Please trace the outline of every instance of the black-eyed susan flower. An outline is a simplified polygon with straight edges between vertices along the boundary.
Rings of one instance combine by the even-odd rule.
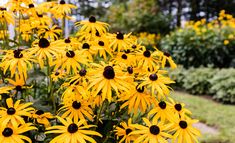
[[[143,120],[146,125],[146,126],[141,125],[137,124],[133,124],[132,126],[136,129],[129,134],[133,135],[137,135],[138,136],[137,139],[135,139],[134,143],[168,143],[167,138],[172,138],[172,136],[168,133],[167,132],[167,125],[160,121],[161,122],[156,121],[156,120],[151,123],[147,118],[143,118]]]
[[[33,103],[24,103],[26,104],[20,103],[22,101],[18,100],[16,101],[14,105],[13,100],[12,98],[8,98],[7,100],[6,98],[7,108],[1,107],[0,108],[0,119],[1,125],[6,126],[8,123],[9,122],[14,126],[18,126],[18,124],[25,124],[25,122],[22,116],[26,116],[29,117],[31,116],[31,112],[34,111],[34,108],[30,107],[32,104]]]
[[[77,50],[81,47],[81,43],[75,38],[71,37],[68,37],[68,38],[55,41],[54,44],[59,47],[64,47],[64,49]]]
[[[24,135],[23,134],[28,131],[32,130],[36,130],[37,128],[33,126],[32,127],[32,123],[26,123],[25,124],[17,125],[19,124],[15,125],[14,124],[12,125],[3,126],[5,125],[1,124],[0,127],[0,142],[3,143],[17,143],[15,142],[22,143],[26,143],[24,142],[32,143],[31,139],[28,137]]]
[[[12,13],[6,10],[8,9],[4,7],[0,7],[0,24],[4,25],[7,24],[13,24],[14,26],[14,18],[13,13]]]
[[[130,143],[134,141],[134,140],[138,137],[134,135],[130,135],[131,132],[135,130],[135,129],[132,125],[132,119],[130,118],[126,124],[126,122],[122,122],[120,123],[121,127],[116,127],[115,131],[118,139],[121,138],[119,142],[120,143]]]
[[[80,49],[82,50],[80,50],[82,55],[86,55],[88,59],[92,61],[93,59],[93,55],[96,55],[97,51],[96,48],[95,50],[93,46],[92,48],[91,42],[87,41],[83,42],[79,48]]]
[[[90,103],[88,103],[88,101],[84,99],[81,99],[81,97],[77,97],[80,95],[77,95],[76,98],[69,101],[68,100],[63,102],[64,105],[59,109],[59,112],[62,113],[61,117],[63,118],[67,118],[67,117],[74,120],[75,121],[84,120],[89,119],[91,122],[93,119],[93,110],[89,107]]]
[[[37,58],[39,64],[42,69],[44,67],[44,63],[47,61],[49,64],[49,66],[52,62],[54,58],[58,58],[59,54],[58,54],[62,49],[63,51],[62,47],[58,47],[49,42],[47,39],[43,38],[41,38],[41,39],[33,43],[33,47],[29,49],[30,53],[35,55]]]
[[[50,125],[49,119],[51,119],[55,117],[49,112],[45,112],[42,110],[37,110],[32,114],[32,118],[34,118],[37,123],[42,124],[46,127],[49,127]]]
[[[2,62],[0,65],[4,70],[4,75],[8,69],[9,69],[11,73],[11,76],[12,78],[14,74],[20,74],[21,76],[22,77],[27,78],[27,71],[32,68],[32,63],[30,62],[37,62],[33,59],[32,58],[32,54],[27,51],[20,49],[16,49],[18,50],[10,50],[6,51],[6,55],[3,57]]]
[[[95,96],[101,91],[102,98],[103,100],[107,99],[110,103],[112,99],[112,90],[113,88],[115,92],[118,96],[119,95],[119,91],[126,91],[130,89],[131,85],[131,84],[126,81],[125,81],[128,77],[129,76],[125,76],[121,69],[117,66],[113,66],[112,64],[108,65],[103,62],[99,63],[101,64],[92,64],[92,69],[90,69],[90,72],[91,76],[89,77],[89,81],[90,83],[88,87],[89,90],[91,88],[92,92],[93,90],[93,95]]]
[[[96,143],[96,141],[90,136],[97,136],[102,137],[102,135],[95,131],[90,130],[88,129],[96,126],[92,125],[84,125],[85,121],[86,120],[72,121],[71,118],[66,118],[66,120],[60,117],[57,117],[62,124],[63,125],[58,125],[50,127],[47,128],[48,132],[47,130],[46,134],[54,133],[52,134],[61,134],[59,135],[50,141],[50,143],[86,143],[87,141],[92,143]]]
[[[185,104],[183,103],[175,102],[172,98],[168,97],[168,98],[170,102],[167,102],[167,104],[168,104],[170,108],[173,112],[174,113],[178,115],[179,115],[180,119],[182,116],[182,118],[186,118],[184,117],[192,114],[191,111],[185,108]]]
[[[50,10],[56,17],[57,18],[62,18],[66,15],[71,14],[71,9],[73,9],[78,8],[74,5],[72,4],[68,4],[64,1],[66,0],[60,0],[58,4],[53,5],[53,6]]]
[[[58,39],[62,31],[57,25],[52,26],[51,28],[47,26],[42,26],[38,28],[38,32],[37,32],[39,37],[42,38],[51,39],[53,41]]]
[[[168,77],[163,74],[166,74],[166,71],[162,70],[157,71],[159,72],[151,72],[147,73],[144,77],[142,77],[143,82],[138,86],[142,87],[140,86],[146,86],[150,88],[151,90],[151,94],[153,95],[157,95],[157,97],[158,99],[165,98],[165,96],[169,95],[170,92],[168,84],[174,83],[174,81],[173,81]]]
[[[155,98],[149,94],[149,93],[145,87],[138,87],[138,84],[136,87],[132,87],[132,89],[126,92],[124,92],[120,95],[119,100],[125,102],[121,105],[120,109],[122,109],[127,106],[128,106],[128,113],[132,113],[130,112],[134,111],[134,114],[137,114],[137,111],[141,111],[142,113],[146,112],[147,109],[150,108],[151,105],[154,104]]]
[[[169,132],[174,132],[173,137],[173,142],[182,143],[198,143],[197,137],[201,136],[201,134],[199,130],[191,125],[198,122],[198,120],[194,120],[187,117],[187,118],[182,119],[178,118],[175,122],[170,124],[171,130],[170,128]]]
[[[106,37],[107,36],[103,36],[99,38],[96,38],[95,42],[94,40],[92,44],[92,45],[95,50],[97,50],[97,55],[95,56],[99,56],[98,55],[104,59],[105,61],[109,55],[110,56],[112,57],[113,55],[112,50],[109,46],[110,42],[109,41]]]
[[[153,109],[149,111],[148,116],[148,117],[153,116],[153,120],[154,122],[159,120],[159,119],[163,122],[167,121],[165,120],[172,122],[175,120],[173,111],[170,110],[170,106],[166,103],[168,102],[162,101],[161,101],[157,103]]]
[[[132,45],[132,41],[133,42],[131,38],[129,38],[131,34],[132,33],[126,34],[124,34],[120,32],[118,32],[115,34],[109,35],[111,43],[110,41],[110,47],[114,52],[118,52],[130,49]]]
[[[106,34],[107,30],[109,26],[108,24],[103,22],[97,21],[95,17],[93,16],[91,16],[88,21],[86,20],[74,23],[76,24],[74,25],[80,28],[79,31],[79,32],[83,32],[87,35],[92,38],[95,37],[96,37],[98,31],[98,35],[102,35]]]
[[[25,85],[26,83],[24,82],[27,80],[17,74],[15,76],[15,80],[9,79],[10,78],[5,79],[9,82],[10,85],[11,83],[11,87],[12,85],[17,92],[18,92],[22,91],[27,88],[31,88],[30,87]]]
[[[66,75],[66,74],[64,70],[55,70],[57,71],[53,71],[51,75],[52,80],[56,82],[57,81],[60,79],[63,79]]]
[[[88,65],[89,60],[87,59],[86,55],[82,55],[82,52],[78,50],[72,51],[74,50],[68,50],[66,51],[62,51],[62,56],[60,57],[51,64],[56,66],[54,68],[54,69],[58,69],[65,70],[65,71],[67,74],[72,73],[77,73],[82,69],[81,65]]]
[[[168,52],[163,52],[157,51],[159,52],[161,57],[162,57],[161,62],[162,68],[164,68],[166,64],[167,60],[168,61],[171,68],[173,69],[177,68],[177,66],[173,60],[171,56]]]
[[[149,69],[152,71],[160,68],[160,64],[161,66],[158,54],[158,52],[156,51],[153,52],[144,48],[143,50],[138,50],[140,51],[136,52],[136,61],[138,65],[138,67],[146,70]]]

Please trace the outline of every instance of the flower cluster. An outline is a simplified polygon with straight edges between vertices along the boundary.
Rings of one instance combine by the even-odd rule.
[[[69,15],[75,6],[68,4],[63,0],[57,2],[47,2],[37,5],[30,0],[10,0],[5,7],[0,8],[0,25],[6,28],[10,24],[15,24],[17,28],[16,46],[10,46],[7,40],[7,35],[4,35],[3,47],[1,49],[1,61],[0,65],[2,78],[0,90],[3,105],[0,109],[0,129],[2,133],[0,136],[0,142],[32,142],[35,138],[35,132],[49,134],[54,134],[51,136],[47,135],[47,141],[51,143],[85,143],[108,142],[113,137],[117,137],[117,141],[129,143],[133,142],[138,143],[166,142],[171,139],[180,143],[191,143],[196,142],[200,132],[191,125],[197,121],[190,118],[191,112],[185,108],[184,104],[173,100],[170,96],[170,84],[175,83],[169,77],[165,67],[169,65],[173,69],[177,67],[169,53],[160,51],[159,49],[149,50],[134,38],[131,33],[125,34],[120,32],[114,33],[109,33],[107,23],[97,21],[93,15],[87,20],[76,22],[75,25],[78,29],[76,36],[63,38],[63,23],[61,30],[55,25],[52,19],[71,19]],[[42,111],[43,103],[37,103],[37,100],[44,99],[53,110],[52,113]],[[106,125],[106,121],[111,121],[109,132],[102,133],[102,127]],[[33,71],[34,72],[43,74],[46,78],[40,79],[40,77],[32,76]],[[29,134],[29,137],[21,135],[26,132]],[[47,85],[43,88],[43,82]]]

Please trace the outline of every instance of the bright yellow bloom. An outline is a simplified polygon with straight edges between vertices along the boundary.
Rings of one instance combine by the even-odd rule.
[[[24,133],[31,130],[36,130],[37,128],[33,126],[32,127],[32,123],[24,123],[26,124],[18,125],[19,124],[15,125],[13,123],[13,126],[9,125],[8,126],[4,126],[2,123],[0,126],[0,133],[1,131],[0,138],[0,142],[3,143],[26,143],[24,142],[32,143],[31,139],[28,137],[22,134]]]
[[[0,7],[0,24],[8,26],[6,25],[9,24],[13,24],[14,26],[14,20],[13,13],[12,13],[8,11],[7,10],[5,7]]]
[[[172,138],[172,136],[168,133],[167,132],[167,125],[160,121],[161,122],[156,121],[156,120],[151,123],[147,118],[143,118],[143,120],[146,125],[146,126],[136,124],[132,125],[132,126],[136,129],[129,134],[132,135],[138,135],[137,139],[134,140],[134,143],[167,143],[169,142],[165,139],[168,138]]]
[[[90,83],[88,87],[88,89],[91,88],[93,96],[96,96],[101,90],[102,100],[103,100],[107,99],[110,103],[112,100],[112,90],[113,88],[115,92],[118,96],[119,95],[119,91],[127,91],[130,89],[131,85],[131,84],[126,81],[125,81],[128,77],[127,75],[126,77],[120,68],[121,67],[116,66],[108,65],[103,62],[100,63],[102,64],[98,64],[92,63],[91,72],[90,71],[91,76],[89,77],[89,81]]]
[[[115,131],[118,138],[120,138],[122,139],[118,142],[120,143],[124,143],[122,142],[126,143],[130,143],[136,139],[138,137],[134,135],[130,135],[131,132],[135,130],[135,129],[132,125],[132,119],[130,118],[126,124],[126,122],[122,122],[119,124],[123,127],[116,127]]]
[[[118,34],[113,34],[109,35],[111,43],[110,41],[110,47],[114,52],[118,52],[130,49],[133,41],[130,37],[131,33],[127,34],[124,34],[120,32],[116,33]]]
[[[44,113],[44,111],[40,110],[38,110],[34,112],[32,116],[32,118],[34,118],[35,119],[37,123],[42,124],[46,127],[49,127],[50,125],[50,123],[48,119],[50,119],[54,118],[52,114],[49,112]]]
[[[11,77],[13,77],[14,74],[19,74],[26,79],[27,77],[27,71],[32,68],[32,63],[30,62],[36,62],[36,61],[32,59],[32,54],[25,50],[19,49],[15,50],[9,50],[5,52],[7,52],[5,56],[3,57],[2,62],[0,65],[4,70],[4,75],[8,69],[9,69],[11,73]]]
[[[89,136],[97,136],[102,137],[102,135],[96,131],[88,130],[88,129],[96,126],[92,125],[85,125],[83,124],[87,121],[83,120],[77,121],[72,121],[71,118],[67,118],[65,121],[63,118],[59,117],[57,117],[58,119],[62,124],[63,125],[58,125],[50,127],[47,128],[48,131],[44,133],[48,134],[52,133],[57,134],[61,134],[59,135],[50,141],[50,143],[86,143],[87,141],[92,143],[96,143],[96,141],[91,137]]]
[[[39,27],[38,34],[40,38],[44,38],[53,40],[53,41],[58,39],[59,38],[62,31],[57,25],[52,26],[51,28],[47,26],[43,26]]]
[[[224,45],[228,45],[229,44],[229,40],[224,40]]]
[[[31,116],[31,112],[34,111],[34,108],[30,107],[28,107],[32,105],[32,103],[24,103],[26,104],[20,103],[22,101],[18,100],[16,101],[14,105],[13,100],[12,98],[8,98],[6,101],[7,105],[7,107],[8,108],[0,107],[0,121],[2,126],[7,126],[8,122],[9,122],[14,126],[18,126],[20,124],[25,124],[25,122],[22,116],[32,117]]]

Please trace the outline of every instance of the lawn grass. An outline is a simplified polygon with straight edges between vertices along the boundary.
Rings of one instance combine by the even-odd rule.
[[[192,111],[194,117],[198,119],[202,122],[210,126],[212,126],[218,128],[220,134],[211,136],[212,135],[205,135],[201,137],[201,142],[212,143],[235,143],[235,105],[225,105],[218,103],[215,102],[209,99],[204,98],[199,96],[195,96],[182,92],[175,91],[172,93],[172,97],[178,101],[184,102],[186,105],[186,107]]]

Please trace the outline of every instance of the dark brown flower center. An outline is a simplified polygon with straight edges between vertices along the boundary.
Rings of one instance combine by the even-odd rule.
[[[149,78],[151,81],[155,81],[159,78],[158,77],[156,73],[154,73],[150,75]]]
[[[22,91],[22,86],[18,85],[14,88],[18,91]]]
[[[36,15],[40,18],[44,17],[43,16],[43,14],[36,13],[38,14]]]
[[[182,120],[182,121],[179,122],[179,125],[182,129],[186,129],[188,125],[187,126],[187,122]]]
[[[124,35],[120,32],[118,32],[116,36],[117,39],[122,40],[124,39]]]
[[[4,129],[2,133],[3,136],[5,137],[9,137],[13,134],[13,130],[12,129],[7,127],[7,128]]]
[[[34,3],[33,5],[32,3],[27,6],[30,8],[34,8]]]
[[[3,7],[2,8],[1,6],[0,11],[6,11],[7,9]]]
[[[133,73],[133,69],[130,65],[128,68],[127,66],[127,70],[129,74],[132,74]]]
[[[127,55],[126,54],[122,54],[121,58],[122,56],[122,59],[127,59]]]
[[[164,54],[165,56],[170,57],[170,53],[166,52],[164,52]]]
[[[23,56],[24,55],[20,52],[23,50],[19,49],[18,50],[14,50],[13,52],[14,54],[14,58],[22,58]]]
[[[60,73],[59,72],[55,72],[55,76],[58,76]]]
[[[44,114],[44,111],[40,110],[37,110],[36,113],[37,115],[41,115]]]
[[[63,41],[66,43],[71,43],[71,40],[68,38]]]
[[[166,107],[166,102],[164,101],[159,102],[158,104],[161,109],[165,109]]]
[[[177,111],[181,111],[182,109],[182,105],[180,104],[175,104],[175,106],[174,106]]]
[[[144,51],[143,55],[148,58],[152,55],[151,54],[149,50],[145,50],[147,51]]]
[[[68,51],[67,53],[66,51],[66,56],[69,58],[73,58],[75,56],[75,52],[73,51]]]
[[[99,46],[104,46],[104,42],[102,41],[100,41],[98,42]]]
[[[7,113],[8,115],[12,115],[16,113],[16,110],[13,108],[11,107],[7,109]]]
[[[132,48],[135,49],[136,49],[137,46],[136,45],[132,45]]]
[[[106,66],[104,69],[103,76],[107,79],[114,79],[115,75],[115,74],[114,70],[112,66]]]
[[[156,135],[158,135],[160,132],[160,128],[156,125],[152,125],[149,129],[151,134]]]
[[[90,45],[88,43],[84,43],[82,47],[82,49],[89,49],[90,47]]]
[[[60,2],[60,4],[65,4],[65,2],[66,1],[62,0]]]
[[[42,48],[46,48],[50,46],[50,42],[46,39],[45,38],[41,38],[39,41],[39,47]]]
[[[133,131],[132,130],[128,128],[125,130],[127,136],[129,134]]]
[[[89,22],[94,23],[96,22],[96,18],[94,16],[90,16],[89,21]]]
[[[75,124],[73,123],[69,125],[67,129],[68,132],[72,134],[73,133],[77,132],[78,130],[78,126]]]
[[[79,72],[80,77],[81,76],[85,76],[87,72],[85,69],[81,69]]]
[[[72,104],[72,107],[75,109],[79,109],[81,107],[81,103],[76,101],[75,100]]]
[[[144,91],[144,86],[138,88],[138,84],[136,87],[136,89],[139,93],[143,93]]]

